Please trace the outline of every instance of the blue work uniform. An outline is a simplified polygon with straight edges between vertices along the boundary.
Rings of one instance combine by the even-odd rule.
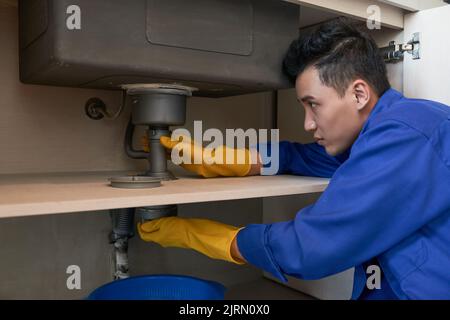
[[[382,297],[396,297],[400,299],[450,299],[450,107],[436,102],[407,98],[393,89],[389,89],[381,97],[371,112],[358,137],[350,149],[338,156],[332,157],[318,144],[303,144],[284,141],[279,143],[279,174],[289,174],[332,178],[317,202],[300,210],[293,221],[268,224],[251,224],[237,234],[237,243],[243,257],[250,263],[272,274],[281,280],[286,281],[285,274],[307,280],[318,279],[355,267],[352,299],[358,299],[365,289],[367,276],[365,266],[372,260],[376,260],[383,271]],[[371,294],[366,292],[362,294],[370,298]]]

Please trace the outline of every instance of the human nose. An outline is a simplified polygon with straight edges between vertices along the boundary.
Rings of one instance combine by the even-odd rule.
[[[305,131],[310,132],[312,132],[316,130],[317,129],[317,125],[315,121],[308,111],[307,110],[305,116],[304,127]]]

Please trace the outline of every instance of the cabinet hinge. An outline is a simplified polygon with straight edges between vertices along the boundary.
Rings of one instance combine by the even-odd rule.
[[[379,48],[386,63],[393,63],[398,62],[403,60],[404,54],[406,52],[412,55],[412,58],[415,60],[420,59],[420,33],[414,33],[412,39],[405,44],[396,44],[395,41],[391,41],[387,47]]]

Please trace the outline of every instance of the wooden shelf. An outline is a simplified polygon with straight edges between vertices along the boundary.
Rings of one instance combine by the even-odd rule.
[[[401,6],[398,2],[405,2],[398,0],[387,0],[374,2],[373,0],[342,0],[338,1],[334,0],[282,0],[300,5],[301,6],[313,8],[321,11],[334,13],[338,15],[342,15],[365,21],[373,14],[368,12],[368,8],[372,5],[377,5],[380,9],[380,17],[382,26],[397,29],[403,29],[404,10],[405,6]]]
[[[109,185],[108,177],[131,174],[128,172],[96,172],[89,173],[46,174],[26,175],[0,175],[0,218],[87,211],[102,210],[117,208],[135,207],[228,200],[277,196],[321,192],[327,187],[329,179],[293,176],[258,176],[239,178],[220,178],[206,179],[194,176],[181,176],[176,173],[178,180],[162,182],[162,187],[150,189],[124,189],[114,188]]]

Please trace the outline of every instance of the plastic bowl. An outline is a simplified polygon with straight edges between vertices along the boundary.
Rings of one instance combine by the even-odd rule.
[[[147,275],[143,276],[137,276],[111,282],[104,285],[96,289],[88,296],[87,300],[223,300],[226,289],[223,285],[217,282],[199,279],[194,277],[178,275]]]

